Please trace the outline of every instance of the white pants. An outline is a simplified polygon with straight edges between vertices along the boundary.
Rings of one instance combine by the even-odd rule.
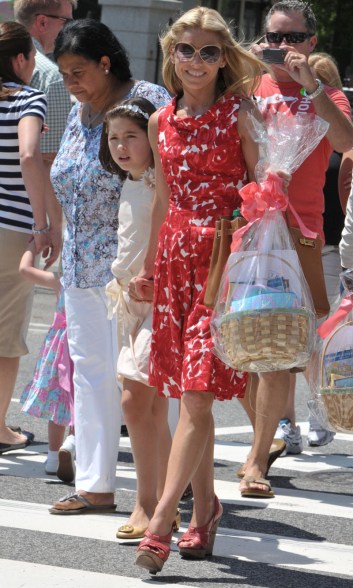
[[[121,415],[121,400],[116,378],[117,350],[117,334],[116,321],[107,319],[107,301],[104,287],[83,289],[73,288],[65,291],[65,304],[69,350],[74,364],[74,393],[76,460],[76,489],[99,493],[110,493],[115,491],[116,483],[116,469],[120,437]]]

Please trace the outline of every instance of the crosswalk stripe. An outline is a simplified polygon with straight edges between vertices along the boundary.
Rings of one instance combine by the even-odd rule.
[[[283,458],[278,458],[273,467],[277,468],[284,471],[294,471],[306,473],[316,473],[328,471],[337,471],[343,468],[352,468],[353,464],[353,457],[348,455],[327,454],[319,453],[312,450],[306,450],[298,455],[288,455]],[[9,454],[0,455],[0,471],[5,471],[10,475],[26,475],[31,474],[31,467],[30,463],[41,463],[45,461],[45,455],[47,451],[47,445],[37,445],[35,442],[25,450],[14,451]],[[227,461],[231,463],[244,463],[250,450],[250,445],[242,443],[230,442],[216,440],[214,452],[215,460],[220,460]],[[121,438],[120,446],[120,450],[131,449],[130,438]],[[32,468],[34,477],[43,477],[43,468]]]
[[[255,533],[234,529],[226,529],[221,527],[218,531],[214,552],[216,556],[236,558],[279,566],[315,571],[324,573],[339,574],[342,570],[342,561],[344,561],[344,573],[348,576],[353,576],[353,552],[351,547],[324,541],[310,541],[299,539],[292,539],[273,534]],[[114,514],[100,515],[79,515],[79,522],[77,516],[54,516],[48,514],[48,506],[31,503],[25,503],[17,501],[0,500],[1,523],[3,527],[7,527],[40,532],[52,533],[63,536],[70,536],[114,542],[116,528],[124,521],[123,517]],[[177,549],[174,536],[173,551]],[[125,548],[117,544],[117,550]],[[186,529],[182,527],[181,532]]]
[[[96,588],[100,586],[104,588],[116,588],[121,585],[124,588],[146,588],[146,580],[135,578],[105,574],[45,565],[20,561],[6,560],[0,559],[1,575],[3,585],[7,588],[17,588],[21,587],[30,588],[37,588],[41,586],[53,588],[88,588]],[[175,588],[175,583],[164,582],[160,584],[164,588]],[[183,584],[183,588],[194,588],[189,585]]]
[[[219,527],[214,550],[215,556],[304,572],[314,572],[325,575],[353,578],[353,551],[351,545],[315,540],[293,538],[283,535],[248,531]],[[126,521],[126,517],[118,514],[69,516],[53,516],[48,513],[49,505],[0,499],[0,520],[2,529],[15,529],[24,532],[50,533],[58,537],[73,537],[101,541],[119,550],[124,549],[115,539],[116,529]],[[234,467],[234,479],[230,481],[215,479],[216,493],[224,505],[296,513],[300,516],[327,518],[332,517],[347,521],[353,519],[352,499],[351,495],[319,491],[278,488],[273,484],[276,499],[245,499],[241,497]],[[125,588],[142,588],[147,582],[143,579],[44,565],[29,562],[0,559],[1,584],[9,588],[46,586],[72,588],[91,588],[100,584],[106,588],[115,588],[117,582]],[[0,456],[0,474],[50,481],[53,485],[62,483],[53,476],[48,476],[43,472],[48,445],[32,443],[28,448]],[[325,454],[309,449],[300,454],[277,459],[274,468],[312,474],[329,471],[333,474],[343,468],[352,468],[352,459],[350,455]],[[218,428],[215,446],[215,460],[221,460],[232,464],[245,462],[251,445],[235,441],[236,436],[251,432],[251,426],[243,426]],[[117,479],[117,503],[121,492],[136,492],[136,474],[133,465],[119,462],[116,469]],[[120,445],[120,451],[130,451],[131,446],[129,437],[122,437]],[[336,440],[346,441],[353,439],[351,435],[336,435]],[[307,429],[307,423],[301,423],[303,436]],[[177,550],[175,534],[172,546],[173,551]],[[163,582],[164,587],[176,585]],[[232,435],[232,441],[225,440]]]
[[[239,435],[243,434],[252,433],[253,429],[252,429],[251,425],[245,425],[241,426],[216,427],[215,434],[218,438],[220,436],[233,435]],[[342,433],[336,433],[335,438],[336,440],[345,441],[353,441],[353,429],[352,434]],[[307,435],[309,428],[308,422],[299,422],[296,424],[300,426],[302,435],[305,436]]]
[[[215,480],[215,487],[217,495],[221,498],[223,502],[236,505],[250,507],[265,508],[268,510],[276,510],[295,512],[313,515],[336,517],[346,519],[353,519],[352,496],[341,494],[334,494],[301,490],[277,488],[274,484],[272,487],[275,493],[275,499],[257,499],[241,498],[237,483]]]
[[[215,544],[214,555],[225,557],[235,557],[239,559],[294,569],[301,569],[307,571],[314,571],[333,574],[344,574],[349,577],[353,576],[353,549],[349,546],[327,542],[311,541],[296,539],[289,539],[282,536],[233,530],[222,530]],[[342,567],[344,561],[344,569]]]

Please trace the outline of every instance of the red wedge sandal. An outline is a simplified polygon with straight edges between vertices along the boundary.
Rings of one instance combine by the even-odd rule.
[[[184,533],[177,543],[179,550],[181,556],[188,559],[203,559],[207,556],[211,556],[213,552],[213,548],[217,530],[223,511],[222,506],[216,495],[215,497],[215,502],[214,513],[209,523],[201,527],[195,527],[189,526],[188,530]]]
[[[168,558],[170,553],[170,547],[173,531],[173,526],[169,534],[165,536],[161,536],[151,533],[147,529],[145,533],[145,537],[139,545],[135,561],[136,565],[148,570],[151,575],[161,571],[165,562]]]

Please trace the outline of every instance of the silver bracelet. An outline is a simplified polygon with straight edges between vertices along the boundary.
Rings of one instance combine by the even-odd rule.
[[[32,233],[35,235],[47,234],[48,233],[50,229],[48,225],[41,229],[37,229],[35,223],[33,223],[32,228]]]
[[[303,87],[303,95],[311,100],[315,99],[318,96],[324,91],[324,88],[322,83],[321,80],[317,79],[316,80],[316,81],[318,85],[316,89],[311,93],[308,93]]]

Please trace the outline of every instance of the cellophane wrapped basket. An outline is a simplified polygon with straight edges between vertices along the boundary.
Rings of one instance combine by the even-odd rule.
[[[243,201],[240,211],[249,223],[245,229],[241,229],[241,237],[234,233],[232,251],[222,278],[211,322],[211,328],[215,352],[223,362],[236,370],[254,372],[276,371],[304,367],[308,364],[314,343],[315,317],[311,295],[283,215],[288,205],[288,195],[283,192],[282,181],[275,172],[281,170],[292,174],[315,148],[327,132],[328,124],[317,116],[304,114],[293,117],[279,112],[265,123],[249,115],[249,129],[252,136],[259,145],[260,160],[255,169],[257,183],[252,182],[239,191]],[[291,212],[297,216],[292,206]]]
[[[336,432],[353,433],[353,270],[348,270],[340,275],[345,287],[345,295],[337,311],[319,327],[318,332],[321,336],[319,339],[318,350],[314,356],[310,368],[310,386],[313,398],[309,401],[309,409],[324,428]]]
[[[266,213],[260,223],[254,223],[247,232],[241,250],[232,253],[229,258],[226,271],[222,279],[211,323],[215,351],[224,363],[237,370],[254,372],[275,371],[305,366],[309,360],[314,339],[315,317],[310,293],[301,269],[297,254],[292,245],[287,227],[280,213]]]

